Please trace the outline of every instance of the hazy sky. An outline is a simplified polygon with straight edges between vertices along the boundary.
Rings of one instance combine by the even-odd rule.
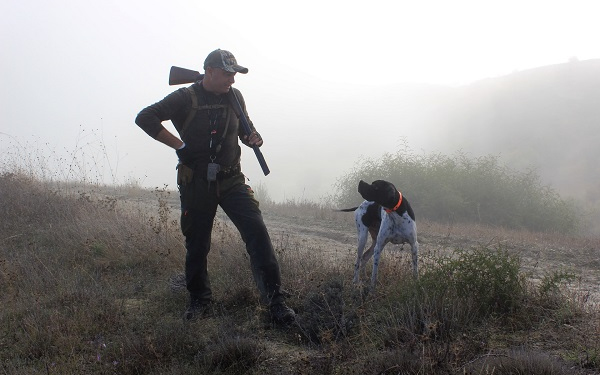
[[[575,57],[581,60],[600,57],[600,25],[596,1],[506,1],[312,1],[238,1],[101,1],[5,0],[0,3],[0,63],[2,119],[0,127],[0,152],[4,158],[15,158],[15,149],[35,165],[52,170],[59,160],[64,168],[85,164],[96,170],[84,174],[102,176],[108,183],[138,181],[147,186],[175,186],[175,152],[148,137],[133,122],[140,109],[159,100],[178,87],[167,86],[169,67],[175,65],[200,70],[207,54],[218,47],[232,51],[240,64],[249,68],[249,74],[236,76],[236,87],[243,91],[251,118],[266,141],[262,150],[272,173],[264,178],[250,148],[243,152],[243,169],[252,184],[265,186],[273,200],[315,198],[328,194],[334,181],[355,165],[361,156],[374,156],[395,151],[403,138],[416,150],[425,149],[431,130],[415,129],[414,122],[402,117],[403,97],[375,100],[376,93],[407,83],[458,85],[534,67],[565,62]]]

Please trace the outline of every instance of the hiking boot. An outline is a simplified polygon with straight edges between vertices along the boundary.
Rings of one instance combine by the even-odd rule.
[[[283,302],[279,302],[269,306],[269,310],[271,315],[272,320],[278,323],[283,324],[287,324],[292,323],[295,319],[295,314],[294,310],[289,307]]]
[[[184,321],[194,321],[198,319],[203,318],[209,317],[212,313],[212,307],[210,302],[192,301],[190,305],[183,315]]]

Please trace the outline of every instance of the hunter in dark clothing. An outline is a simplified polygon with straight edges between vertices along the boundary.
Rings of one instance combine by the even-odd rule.
[[[204,63],[205,74],[203,78],[189,87],[180,89],[170,94],[162,100],[142,110],[134,121],[150,136],[175,149],[179,160],[177,177],[181,202],[181,225],[187,251],[185,268],[187,288],[190,294],[190,305],[184,315],[185,319],[191,320],[206,315],[210,310],[212,295],[207,267],[207,258],[210,248],[213,221],[219,204],[240,232],[250,258],[252,271],[263,301],[268,304],[274,321],[288,323],[294,320],[295,314],[285,303],[281,288],[280,270],[259,206],[241,171],[240,162],[241,149],[238,140],[248,146],[261,146],[263,141],[250,121],[252,132],[250,136],[245,135],[229,99],[229,90],[235,90],[245,113],[245,105],[241,92],[231,87],[236,73],[247,73],[248,69],[240,66],[230,52],[218,49],[210,53]],[[162,122],[171,120],[181,139],[175,136],[163,127]]]

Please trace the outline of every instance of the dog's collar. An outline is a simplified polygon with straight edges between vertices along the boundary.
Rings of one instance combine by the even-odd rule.
[[[402,194],[400,191],[398,191],[399,197],[397,204],[391,209],[389,209],[384,207],[385,212],[389,214],[390,213],[395,211],[399,208],[401,204],[403,199]]]

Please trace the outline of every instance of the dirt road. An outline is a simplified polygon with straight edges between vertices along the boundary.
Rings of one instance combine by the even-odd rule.
[[[472,247],[484,246],[492,249],[500,247],[520,256],[523,269],[531,279],[538,280],[555,272],[570,272],[578,277],[569,287],[578,291],[581,298],[600,304],[600,238],[584,238],[565,236],[560,233],[552,234],[545,234],[472,225],[451,225],[428,222],[417,218],[421,258],[430,257],[459,248],[464,249]],[[342,257],[353,263],[356,252],[356,231],[352,212],[346,213],[323,209],[276,205],[276,206],[262,205],[262,212],[275,246],[284,247],[291,243],[312,248],[329,253],[335,258]],[[407,250],[399,252],[400,245],[387,244],[383,256],[384,262],[386,256],[409,256],[408,245],[404,245]],[[178,220],[179,210],[178,195],[171,194],[169,201],[174,220]],[[220,209],[217,216],[220,220],[229,221]]]
[[[418,220],[420,251],[422,257],[433,256],[456,249],[483,246],[494,248],[500,247],[520,256],[523,270],[534,280],[539,280],[546,275],[563,271],[570,272],[578,277],[571,283],[570,287],[581,292],[580,297],[600,304],[600,239],[572,238],[556,234],[543,234],[494,228],[472,225],[444,225]],[[264,218],[275,243],[279,241],[293,241],[329,252],[334,256],[346,255],[353,259],[356,249],[356,237],[353,213],[328,213],[322,217],[278,210],[275,212],[268,209],[263,209]],[[395,257],[400,245],[388,244],[383,252],[394,252]],[[404,245],[403,256],[409,257],[408,245]]]

